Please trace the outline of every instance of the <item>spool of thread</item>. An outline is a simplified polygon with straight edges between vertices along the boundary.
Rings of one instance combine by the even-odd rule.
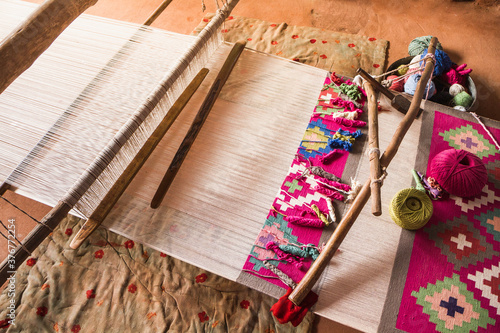
[[[423,37],[418,37],[411,41],[408,47],[408,52],[410,56],[415,56],[423,53],[425,49],[429,47],[432,36],[421,36]],[[437,49],[442,50],[442,45],[438,42],[436,46]]]
[[[421,78],[421,74],[415,74],[410,76],[404,85],[404,91],[410,95],[414,95],[416,90],[417,85]],[[423,96],[424,99],[432,97],[436,91],[435,85],[434,85],[433,81],[429,81],[426,85]]]
[[[449,89],[449,93],[451,96],[455,96],[464,91],[465,91],[465,87],[457,83],[456,83],[452,85],[451,85]]]
[[[389,209],[389,213],[393,221],[404,229],[411,230],[416,230],[422,228],[430,219],[433,213],[433,206],[432,202],[426,193],[417,174],[414,170],[412,172],[417,184],[416,188],[409,188],[401,190],[395,195],[391,201]]]
[[[458,106],[462,106],[466,108],[466,109],[470,107],[471,106],[473,102],[473,98],[467,92],[463,91],[454,96],[453,99],[453,103]]]
[[[397,69],[397,73],[401,76],[406,74],[408,71],[408,66],[404,65],[400,65]]]
[[[386,79],[391,80],[398,80],[392,82],[390,87],[389,88],[395,91],[402,92],[404,91],[404,85],[405,83],[403,79],[399,79],[399,76],[395,75],[391,75]]]
[[[461,197],[472,197],[480,194],[487,181],[487,171],[485,165],[479,157],[469,152],[464,150],[449,149],[441,152],[434,157],[431,162],[429,168],[429,176],[434,178],[441,187],[449,193]]]

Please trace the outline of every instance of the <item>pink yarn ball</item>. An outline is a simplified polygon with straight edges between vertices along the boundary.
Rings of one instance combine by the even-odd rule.
[[[404,85],[405,81],[402,79],[398,80],[400,81],[393,81],[390,87],[390,89],[395,91],[402,92],[404,91]],[[389,80],[397,79],[400,77],[396,75],[391,75],[386,78]]]
[[[480,194],[487,181],[487,173],[485,165],[479,157],[471,153],[464,150],[449,149],[441,152],[435,156],[431,162],[428,175],[434,178],[441,187],[449,193],[461,197],[472,197]]]

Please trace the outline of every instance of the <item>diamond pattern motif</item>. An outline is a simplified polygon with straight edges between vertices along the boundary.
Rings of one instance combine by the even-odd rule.
[[[486,212],[474,217],[477,219],[481,222],[481,225],[487,229],[488,233],[492,234],[495,241],[500,242],[500,208],[496,208],[491,211]]]
[[[446,131],[438,134],[444,138],[444,140],[448,142],[451,147],[458,149],[462,149],[470,152],[482,158],[487,157],[493,155],[497,153],[495,146],[490,143],[485,137],[472,127],[469,123],[468,125],[459,127],[452,129]]]
[[[481,291],[481,295],[489,300],[489,304],[496,309],[497,315],[500,315],[500,268],[498,263],[492,266],[490,270],[485,268],[481,273],[481,271],[477,271],[468,275],[468,279],[474,281],[475,287]]]
[[[488,243],[483,235],[481,235],[480,230],[474,227],[473,223],[467,220],[467,217],[464,215],[451,221],[442,222],[435,225],[430,225],[425,231],[429,234],[429,238],[434,241],[435,245],[440,249],[442,254],[447,256],[448,261],[454,264],[454,269],[458,271],[462,267],[466,268],[471,264],[475,265],[478,262],[482,262],[486,258],[490,259],[494,255],[498,255],[498,251],[494,251],[492,244]]]
[[[451,278],[447,277],[442,281],[438,281],[434,284],[429,283],[426,288],[422,287],[417,291],[413,291],[411,295],[417,299],[416,303],[423,307],[423,312],[430,316],[429,320],[435,324],[437,332],[444,332],[457,331],[462,332],[477,331],[479,327],[485,328],[489,325],[495,325],[495,320],[489,317],[487,310],[481,307],[480,302],[475,299],[473,293],[467,290],[467,285],[460,281],[459,275],[455,274]]]

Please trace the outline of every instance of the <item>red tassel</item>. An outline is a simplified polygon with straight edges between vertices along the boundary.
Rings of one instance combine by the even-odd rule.
[[[302,302],[300,306],[295,305],[293,302],[288,299],[289,295],[292,293],[293,289],[289,288],[284,296],[283,296],[271,307],[271,311],[278,321],[282,324],[289,322],[291,322],[294,327],[298,326],[300,324],[310,308],[316,303],[318,299],[318,295],[311,291]]]

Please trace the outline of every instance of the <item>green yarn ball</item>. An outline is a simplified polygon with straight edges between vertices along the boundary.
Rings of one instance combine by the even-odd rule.
[[[391,200],[389,213],[393,221],[401,227],[408,230],[416,230],[421,228],[428,222],[432,215],[433,211],[433,206],[432,202],[425,192],[423,191],[412,188],[400,190]]]
[[[473,99],[471,95],[464,91],[462,91],[453,97],[453,103],[458,106],[462,106],[466,108],[468,108],[472,105],[473,101]]]
[[[422,54],[423,54],[424,50],[428,48],[429,45],[432,38],[432,36],[421,36],[423,37],[418,37],[411,41],[408,47],[408,52],[410,56],[416,56]],[[436,46],[437,49],[442,50],[442,45],[438,42]]]

